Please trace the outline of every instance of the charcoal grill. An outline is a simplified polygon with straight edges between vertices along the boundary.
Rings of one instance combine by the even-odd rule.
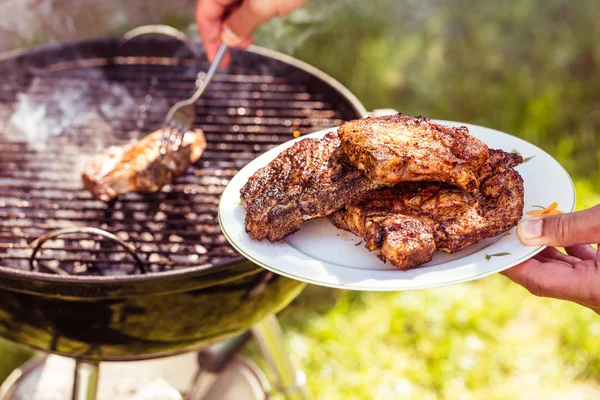
[[[94,199],[81,186],[80,171],[87,158],[110,145],[121,144],[158,129],[170,105],[192,94],[196,83],[209,66],[200,44],[163,28],[160,35],[145,35],[154,29],[141,28],[121,37],[73,42],[8,53],[0,58],[0,185],[0,335],[36,349],[75,358],[85,363],[153,358],[201,348],[245,330],[288,305],[303,289],[304,284],[267,272],[234,252],[221,233],[217,219],[217,201],[230,178],[257,155],[293,137],[340,124],[344,120],[366,116],[366,110],[347,89],[321,72],[290,57],[263,48],[233,49],[230,68],[218,72],[197,106],[195,127],[203,130],[209,146],[202,158],[174,183],[153,194],[127,194],[108,204]]]

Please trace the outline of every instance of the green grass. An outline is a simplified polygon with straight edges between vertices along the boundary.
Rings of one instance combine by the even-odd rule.
[[[600,386],[596,383],[600,350],[600,321],[595,313],[576,305],[553,300],[536,298],[498,274],[479,281],[422,291],[393,293],[357,293],[310,287],[280,316],[294,357],[308,376],[311,391],[317,399],[497,399],[597,398],[600,394]]]

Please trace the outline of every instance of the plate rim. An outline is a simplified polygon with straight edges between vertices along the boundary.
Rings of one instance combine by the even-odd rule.
[[[515,260],[503,264],[495,268],[477,274],[450,280],[424,284],[408,287],[388,287],[348,284],[316,280],[281,270],[258,259],[251,255],[230,236],[223,224],[222,212],[223,198],[227,186],[219,199],[218,212],[219,227],[230,244],[245,258],[265,269],[286,277],[303,282],[320,286],[345,290],[382,292],[408,291],[435,288],[473,281],[504,271],[534,256],[549,246],[544,245],[535,247],[528,253]],[[551,155],[536,145],[521,138],[499,130],[475,124],[448,120],[430,119],[434,122],[445,125],[474,127],[498,134],[506,135],[516,140],[535,147],[538,151],[544,153],[560,167],[570,183],[572,194],[572,203],[566,212],[575,212],[577,202],[576,189],[573,179],[565,168]],[[247,165],[251,163],[266,153],[286,144],[287,148],[300,140],[326,133],[335,131],[339,126],[329,128],[318,130],[284,142],[260,154],[250,161]],[[327,264],[331,263],[309,257],[315,260]],[[477,254],[485,249],[481,249],[472,254]],[[504,238],[500,238],[495,244],[499,242]],[[293,248],[289,243],[285,245]]]

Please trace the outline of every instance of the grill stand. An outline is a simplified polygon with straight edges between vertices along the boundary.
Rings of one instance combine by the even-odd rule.
[[[99,364],[96,362],[78,361],[77,359],[75,367],[74,379],[72,395],[72,400],[95,400],[98,388],[99,370]]]
[[[250,331],[201,351],[197,354],[198,370],[195,374],[185,400],[212,399],[222,399],[219,394],[227,391],[228,384],[223,382],[223,379],[214,381],[207,389],[207,381],[201,378],[206,373],[216,376],[231,370],[230,366],[240,364],[241,359],[239,353],[250,338],[255,339],[266,362],[269,370],[267,375],[272,376],[271,382],[263,379],[260,392],[265,396],[256,394],[254,398],[266,400],[273,394],[278,394],[287,400],[312,400],[306,386],[306,379],[304,373],[296,368],[290,357],[284,339],[281,328],[275,315],[271,315],[253,326]],[[75,360],[72,390],[70,396],[70,400],[97,400],[99,395],[99,362]],[[27,377],[34,371],[26,369],[9,378],[0,389],[0,400],[27,399],[35,394]],[[38,386],[34,384],[36,390],[45,390],[45,385]],[[197,397],[200,390],[207,396]],[[60,372],[55,370],[56,377],[60,377]]]
[[[310,398],[305,384],[306,380],[305,375],[294,366],[284,342],[281,328],[275,316],[271,315],[255,325],[250,329],[260,348],[263,356],[267,362],[271,371],[275,376],[276,381],[273,385],[278,391],[284,395],[287,400],[309,400]]]

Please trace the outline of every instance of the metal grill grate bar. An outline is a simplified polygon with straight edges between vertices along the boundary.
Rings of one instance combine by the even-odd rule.
[[[32,77],[20,77],[0,85],[0,265],[29,270],[30,243],[35,239],[59,228],[78,226],[96,227],[107,231],[135,246],[140,257],[150,271],[214,265],[240,256],[227,242],[220,230],[217,219],[217,205],[224,188],[237,171],[258,155],[292,138],[296,130],[302,134],[337,125],[345,120],[357,117],[345,97],[333,93],[325,83],[305,72],[264,56],[250,55],[251,59],[242,66],[236,64],[228,71],[219,71],[196,107],[196,126],[204,131],[209,146],[201,159],[174,182],[157,193],[146,194],[130,193],[109,204],[94,199],[82,186],[80,170],[87,158],[109,146],[122,144],[159,128],[170,105],[189,96],[207,66],[194,60],[179,60],[166,57],[115,57],[110,62],[101,58],[74,61],[67,60],[40,67],[38,60],[32,59],[37,65]],[[136,273],[135,262],[123,249],[105,240],[78,234],[46,242],[38,254],[40,269],[48,273],[43,264],[59,266],[71,274],[111,275]],[[48,131],[41,139],[30,132],[21,132],[10,124],[12,116],[24,108],[34,115],[34,123],[46,125],[61,122],[59,132]]]

